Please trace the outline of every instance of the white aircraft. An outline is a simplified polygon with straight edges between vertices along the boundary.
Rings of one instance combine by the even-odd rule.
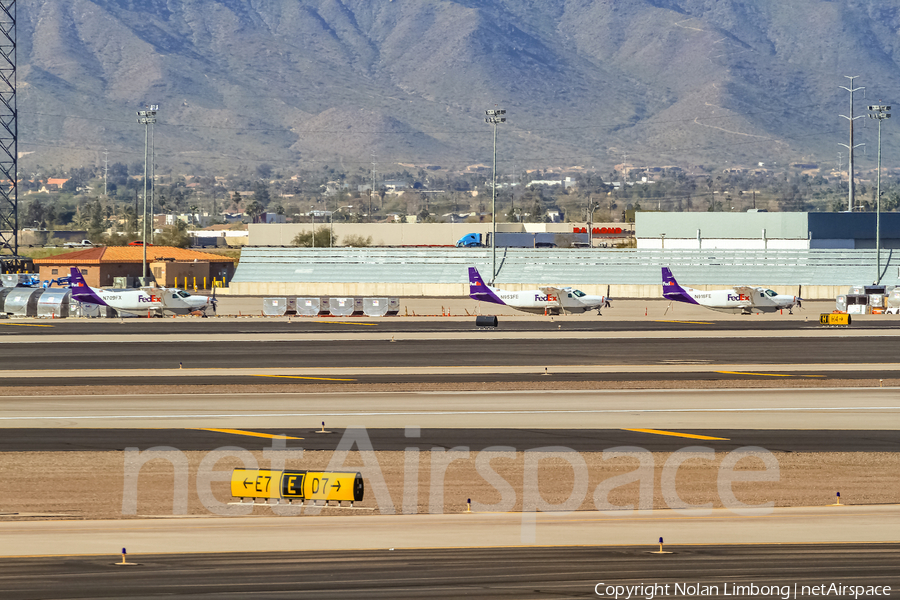
[[[685,287],[678,284],[669,268],[662,266],[662,281],[664,297],[669,300],[699,305],[719,312],[747,314],[766,312],[775,312],[786,308],[791,315],[793,306],[801,307],[802,299],[798,296],[776,294],[773,290],[760,287],[736,286],[731,289],[703,291]]]
[[[83,303],[110,307],[119,312],[131,313],[143,316],[149,314],[160,316],[167,314],[205,314],[209,308],[215,313],[216,303],[215,294],[211,297],[192,295],[182,290],[156,287],[124,290],[93,288],[87,285],[80,271],[72,266],[69,281],[73,299]]]
[[[560,313],[577,312],[582,313],[597,309],[599,315],[601,309],[610,306],[608,296],[590,296],[579,290],[568,287],[562,288],[547,286],[535,290],[509,291],[489,286],[482,279],[476,268],[468,267],[471,299],[503,305],[525,312],[540,314],[560,315]]]

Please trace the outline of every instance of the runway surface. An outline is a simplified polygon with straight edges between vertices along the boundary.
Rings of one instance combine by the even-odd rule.
[[[610,340],[582,339],[483,339],[395,340],[285,340],[225,342],[191,341],[167,342],[60,342],[45,344],[4,342],[3,374],[28,370],[67,370],[176,369],[181,365],[192,369],[270,368],[399,368],[501,366],[603,365],[608,366],[641,365],[704,364],[710,365],[755,363],[767,365],[784,365],[900,363],[900,345],[892,338],[855,337],[837,338],[775,336],[771,338],[633,338]]]
[[[0,586],[11,599],[34,600],[51,597],[84,598],[168,598],[252,596],[281,600],[300,598],[321,599],[521,598],[556,599],[600,597],[594,592],[598,582],[613,586],[666,584],[659,597],[687,598],[674,584],[718,585],[717,596],[724,596],[736,585],[779,586],[779,592],[755,596],[762,599],[781,598],[784,585],[791,595],[796,584],[799,595],[803,587],[836,584],[859,586],[891,586],[893,595],[900,586],[900,572],[895,568],[899,545],[695,546],[671,546],[672,555],[649,555],[650,546],[617,547],[517,548],[325,552],[315,553],[257,553],[131,556],[137,567],[115,567],[115,553],[105,556],[33,559],[13,558],[0,563]],[[599,588],[606,596],[606,585]]]
[[[757,446],[775,452],[900,452],[900,434],[894,431],[800,430],[686,430],[556,429],[552,430],[516,429],[420,429],[417,437],[407,437],[406,429],[373,429],[365,431],[374,451],[401,451],[412,446],[427,451],[436,448],[463,448],[478,452],[489,447],[507,447],[508,451],[520,451],[546,447],[564,447],[580,452],[597,452],[621,446],[639,447],[654,452],[673,452],[692,445],[710,447],[723,452],[747,446]],[[329,429],[330,434],[317,434],[315,429],[257,429],[251,430],[211,429],[36,429],[17,428],[4,430],[0,443],[0,452],[51,451],[121,451],[127,448],[146,449],[157,446],[169,446],[184,451],[209,451],[226,446],[239,446],[250,451],[271,448],[273,438],[287,436],[285,447],[309,450],[334,450],[344,437],[345,429]]]
[[[353,317],[246,319],[225,318],[204,320],[196,319],[55,320],[39,319],[0,320],[0,337],[45,336],[69,335],[90,337],[112,335],[116,336],[142,334],[177,335],[306,333],[361,332],[471,332],[476,330],[473,317],[387,318],[377,319]],[[567,331],[602,332],[661,331],[788,331],[821,330],[817,314],[783,320],[762,320],[750,316],[743,320],[723,320],[715,313],[710,313],[704,318],[685,319],[671,318],[648,318],[644,320],[587,320],[574,316],[549,318],[521,317],[507,318],[499,317],[499,330],[515,332],[551,332],[563,326]],[[900,319],[859,317],[854,319],[856,326],[844,330],[859,328],[897,333],[900,328]]]
[[[574,429],[648,428],[668,430],[900,430],[900,394],[896,388],[831,388],[827,389],[693,390],[568,390],[485,392],[277,393],[147,394],[136,388],[120,394],[86,395],[0,396],[0,428],[127,428],[211,428],[313,430],[324,420],[329,428],[365,427],[394,429],[409,427],[432,429]]]

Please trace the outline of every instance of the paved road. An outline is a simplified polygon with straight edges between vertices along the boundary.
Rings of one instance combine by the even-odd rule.
[[[226,382],[230,386],[258,386],[262,384],[281,386],[316,386],[324,383],[348,386],[400,384],[408,389],[419,384],[477,384],[532,383],[544,388],[553,383],[568,383],[591,384],[601,388],[606,384],[616,385],[623,381],[636,382],[655,382],[702,381],[706,383],[741,381],[745,382],[766,381],[772,386],[789,384],[797,379],[838,380],[897,380],[900,376],[900,365],[887,364],[878,368],[854,369],[817,366],[796,371],[786,371],[780,366],[773,368],[753,366],[754,371],[748,371],[748,366],[739,366],[737,371],[694,369],[687,371],[674,371],[663,367],[650,371],[636,372],[627,368],[622,368],[608,372],[563,371],[557,366],[552,367],[551,380],[542,368],[533,368],[529,373],[519,369],[502,372],[470,372],[416,374],[394,369],[392,374],[361,372],[326,373],[306,370],[293,375],[294,370],[242,375],[231,372],[198,373],[195,369],[182,373],[175,372],[149,373],[142,375],[83,372],[36,372],[24,376],[6,372],[1,374],[3,387],[24,387],[109,386],[113,376],[121,383],[136,389],[146,389],[150,386],[181,386],[186,385],[219,386]]]
[[[325,420],[328,427],[400,428],[405,427],[471,429],[584,429],[647,428],[673,430],[900,430],[900,396],[897,388],[700,390],[615,390],[577,391],[304,393],[271,393],[147,394],[137,389],[109,395],[68,395],[0,396],[0,428],[160,428],[313,429]]]
[[[313,599],[529,598],[540,599],[596,598],[595,587],[600,582],[611,586],[669,585],[667,598],[689,598],[675,584],[719,585],[717,596],[723,596],[736,585],[779,586],[778,592],[754,595],[763,600],[781,598],[784,585],[791,594],[796,584],[800,593],[804,587],[835,583],[856,586],[891,586],[893,596],[900,587],[900,571],[895,567],[899,545],[709,546],[671,547],[673,555],[648,555],[649,546],[613,548],[595,547],[366,551],[303,553],[256,553],[132,556],[138,567],[113,567],[115,556],[9,559],[0,564],[0,588],[9,599],[32,600],[51,597],[82,598],[164,598],[176,600],[197,597],[256,596],[274,600]]]
[[[683,339],[637,338],[610,340],[582,339],[493,339],[467,340],[449,339],[392,341],[388,338],[377,340],[288,340],[221,342],[60,342],[49,344],[4,342],[3,370],[7,373],[20,370],[159,369],[178,368],[180,363],[189,368],[290,368],[373,367],[500,366],[607,365],[738,364],[751,362],[768,365],[900,363],[900,346],[893,337],[807,338],[773,336],[762,338],[687,338]]]
[[[604,545],[651,545],[662,536],[669,544],[781,544],[900,543],[900,531],[894,525],[900,517],[900,505],[749,509],[744,516],[727,509],[631,511],[600,511],[505,513],[487,512],[406,515],[388,514],[383,502],[379,514],[358,512],[351,516],[310,516],[308,508],[282,506],[284,516],[185,517],[97,521],[0,521],[0,556],[33,556],[89,554],[115,555],[123,546],[135,555],[160,553],[367,550],[481,547]],[[252,507],[226,506],[234,516],[245,513]]]
[[[394,318],[374,319],[353,317],[349,318],[239,319],[162,319],[94,320],[0,320],[0,337],[49,336],[68,335],[88,337],[144,334],[177,335],[302,333],[329,333],[337,331],[368,332],[375,330],[388,333],[405,332],[470,332],[475,329],[474,318]],[[694,320],[649,318],[641,321],[605,320],[584,320],[576,316],[534,319],[530,318],[500,318],[499,330],[518,332],[552,332],[562,326],[568,331],[622,332],[697,331],[765,331],[769,332],[819,330],[818,315],[806,315],[805,319],[777,320],[723,320],[711,312],[709,318]],[[889,318],[875,319],[869,318],[855,318],[855,326],[843,329],[849,332],[859,328],[897,332],[900,327],[900,319]]]
[[[419,429],[419,436],[412,439],[406,436],[406,429],[373,429],[367,430],[367,436],[375,451],[402,451],[410,446],[423,449],[464,447],[472,451],[480,451],[488,447],[507,446],[519,451],[550,446],[562,446],[581,452],[594,452],[621,446],[635,446],[656,452],[672,452],[690,445],[701,445],[725,452],[747,446],[758,446],[776,452],[900,452],[900,434],[894,431],[849,430],[680,430],[676,432],[633,431],[618,429]],[[289,428],[217,431],[206,429],[43,429],[18,428],[4,430],[0,443],[0,452],[43,451],[121,451],[128,447],[136,447],[142,450],[156,446],[171,446],[183,451],[210,451],[221,447],[238,445],[249,450],[272,448],[272,438],[258,436],[287,436],[293,439],[286,443],[287,448],[299,447],[308,450],[334,450],[344,436],[344,429],[329,429],[330,435],[315,434],[315,430]]]

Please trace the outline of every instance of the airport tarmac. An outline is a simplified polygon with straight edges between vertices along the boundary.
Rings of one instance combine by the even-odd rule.
[[[314,429],[323,421],[337,429],[351,427],[384,428],[412,427],[467,429],[592,429],[633,428],[701,430],[900,430],[900,395],[897,388],[839,388],[835,389],[629,390],[591,390],[462,392],[246,393],[152,393],[132,390],[106,395],[55,394],[51,395],[0,396],[0,428],[188,428],[192,427],[286,429]]]
[[[896,568],[897,544],[846,545],[669,546],[672,554],[650,554],[651,545],[607,548],[600,547],[464,548],[433,550],[378,549],[373,551],[225,553],[183,555],[139,554],[128,557],[137,566],[115,567],[116,555],[81,556],[58,558],[7,558],[0,566],[0,587],[16,599],[129,597],[138,592],[175,600],[198,597],[256,596],[274,600],[315,599],[435,599],[478,598],[559,600],[592,597],[615,597],[616,586],[629,586],[635,598],[661,597],[686,598],[716,586],[709,596],[744,597],[734,586],[747,586],[746,594],[764,598],[810,597],[809,589],[820,585],[876,586],[883,597],[885,585],[895,592],[900,586],[900,576]],[[634,586],[645,586],[638,594]]]
[[[554,546],[631,546],[652,544],[661,536],[672,545],[900,543],[900,529],[889,525],[900,520],[900,505],[753,509],[743,516],[728,509],[632,511],[600,511],[402,515],[290,517],[194,517],[142,519],[122,521],[0,521],[0,556],[22,556],[103,555],[114,556],[119,548],[126,547],[132,555],[207,552],[325,551],[348,550]]]

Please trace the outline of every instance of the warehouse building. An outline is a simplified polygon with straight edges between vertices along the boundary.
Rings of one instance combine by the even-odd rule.
[[[636,212],[635,234],[638,249],[748,249],[765,250],[844,249],[853,250],[874,249],[876,245],[876,213],[852,213],[764,212],[740,213],[686,213]],[[881,213],[881,248],[900,248],[900,213]]]
[[[88,285],[96,287],[110,286],[129,287],[142,276],[143,246],[101,246],[34,260],[42,282],[69,275],[71,267],[76,267],[80,269]],[[210,253],[167,246],[147,246],[148,271],[160,286],[173,287],[196,281],[202,288],[204,280],[210,287],[213,279],[230,281],[235,271],[234,258]]]

